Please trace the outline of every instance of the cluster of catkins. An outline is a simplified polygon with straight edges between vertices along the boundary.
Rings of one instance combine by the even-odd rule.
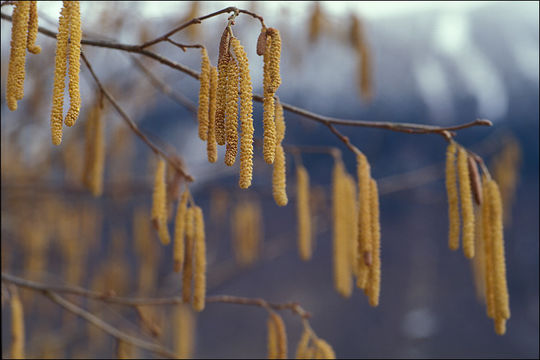
[[[468,154],[467,150],[451,139],[447,148],[446,169],[446,184],[449,206],[449,246],[451,250],[459,249],[460,229],[462,233],[463,250],[466,257],[474,261],[478,281],[480,282],[487,309],[487,315],[494,320],[496,334],[503,335],[506,331],[506,321],[510,318],[509,299],[506,276],[503,233],[503,212],[501,196],[498,185],[491,177],[485,168],[483,176],[481,177],[474,157]],[[461,199],[461,210],[458,206]],[[460,209],[461,211],[461,228],[460,225]],[[474,204],[477,204],[475,214]]]
[[[251,185],[253,165],[253,137],[254,129],[253,122],[252,85],[247,54],[237,38],[233,36],[231,28],[227,25],[221,37],[217,67],[211,66],[206,49],[202,48],[198,118],[199,126],[198,131],[200,139],[207,142],[207,154],[209,162],[217,162],[217,145],[226,145],[225,164],[231,166],[235,163],[238,150],[238,116],[240,116],[240,171],[239,186],[245,189]],[[257,53],[264,56],[264,113],[263,117],[264,133],[263,153],[266,163],[273,164],[278,152],[277,168],[275,172],[275,192],[276,202],[280,205],[286,205],[287,201],[285,190],[285,159],[281,144],[285,131],[282,107],[276,106],[274,98],[275,93],[281,82],[279,71],[281,41],[278,30],[271,28],[263,28],[257,44]],[[238,103],[240,103],[240,114],[238,114]]]

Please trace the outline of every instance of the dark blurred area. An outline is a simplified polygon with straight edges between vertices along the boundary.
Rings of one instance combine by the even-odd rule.
[[[266,24],[280,30],[283,43],[281,66],[282,84],[277,93],[282,101],[322,115],[355,120],[384,121],[450,126],[487,117],[494,126],[460,129],[455,141],[481,155],[491,172],[509,142],[518,144],[521,156],[515,167],[517,181],[504,234],[511,314],[504,337],[496,335],[484,306],[477,298],[471,262],[458,252],[448,250],[448,208],[444,179],[445,141],[439,135],[416,135],[359,127],[338,127],[369,159],[373,178],[379,182],[382,242],[382,279],[380,305],[373,309],[359,288],[346,300],[334,290],[332,260],[332,156],[304,152],[300,157],[310,176],[315,253],[308,263],[299,259],[297,247],[295,158],[287,156],[289,205],[280,209],[272,199],[272,167],[263,162],[261,146],[255,148],[253,186],[247,191],[238,188],[238,166],[225,167],[221,148],[216,165],[207,162],[206,144],[197,137],[196,115],[159,92],[126,54],[114,50],[83,47],[101,79],[143,131],[158,143],[172,144],[195,179],[189,190],[205,214],[208,249],[208,296],[224,294],[259,298],[278,303],[297,301],[310,313],[313,330],[332,345],[339,358],[539,358],[539,75],[538,2],[486,2],[473,7],[431,7],[426,10],[372,14],[365,3],[320,3],[317,22],[313,19],[314,3],[304,3],[300,11],[293,5],[257,2],[244,5],[264,16]],[[92,287],[117,273],[116,293],[128,296],[168,296],[180,294],[180,277],[172,271],[172,247],[162,247],[152,233],[151,283],[142,294],[139,273],[145,252],[134,249],[135,211],[150,213],[154,158],[150,150],[129,131],[112,109],[108,110],[106,167],[103,197],[95,198],[79,184],[77,159],[67,159],[66,148],[82,157],[84,118],[95,89],[86,69],[81,65],[82,122],[68,130],[61,148],[50,145],[49,117],[55,41],[40,35],[37,40],[43,49],[42,60],[28,57],[26,89],[40,88],[12,114],[6,107],[4,94],[9,52],[9,22],[2,20],[2,271],[35,280]],[[204,312],[196,315],[195,358],[261,358],[266,356],[266,312],[259,308],[225,304],[208,304]],[[25,309],[35,319],[26,323],[30,355],[45,356],[39,336],[45,330],[58,335],[52,354],[62,357],[109,357],[115,344],[109,338],[94,346],[87,342],[85,322],[62,312],[38,294],[27,294]],[[143,17],[149,5],[102,5],[81,4],[86,37],[136,43],[159,35],[186,20],[165,16],[157,9]],[[36,218],[47,224],[52,214],[34,214],[49,200],[57,214],[84,206],[100,224],[81,236],[69,235],[48,250],[48,266],[33,274],[19,258],[29,257],[21,226]],[[253,265],[237,265],[232,245],[233,208],[246,199],[258,201],[262,210],[262,249]],[[356,176],[356,157],[323,125],[285,111],[287,128],[284,144],[339,147],[349,173]],[[241,15],[233,29],[248,53],[254,92],[261,95],[262,59],[254,53],[259,23]],[[203,22],[194,33],[180,32],[175,39],[182,43],[199,42],[208,47],[211,63],[216,64],[218,40],[227,18],[223,15]],[[141,59],[156,76],[196,105],[199,82],[169,68]],[[105,304],[96,313],[136,334],[139,318],[131,311]],[[201,53],[191,48],[185,52],[162,43],[152,50],[198,71]],[[293,356],[303,328],[296,315],[282,311],[288,332],[289,356]],[[349,30],[353,13],[361,25],[365,49],[359,52],[351,44]],[[369,52],[371,81],[367,96],[357,59]],[[163,344],[171,344],[170,306],[161,310],[163,333],[158,338]],[[69,280],[71,255],[84,256],[82,274]],[[262,105],[254,102],[255,137],[262,140]],[[190,17],[189,3],[166,3],[157,5]],[[215,11],[231,4],[209,2],[197,7],[198,16]],[[79,252],[61,244],[89,236]],[[2,320],[2,341],[9,344],[9,322]],[[50,23],[40,20],[41,26],[56,30],[54,11]],[[52,232],[51,244],[64,235]],[[116,16],[103,14],[111,6]],[[106,267],[115,262],[121,270]]]

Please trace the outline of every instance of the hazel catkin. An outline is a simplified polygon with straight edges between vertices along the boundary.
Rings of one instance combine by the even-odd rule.
[[[463,223],[463,248],[465,256],[470,259],[474,257],[474,215],[470,182],[469,170],[467,162],[467,153],[465,149],[459,146],[457,161],[460,197],[461,203],[461,212]]]
[[[493,228],[492,223],[493,223],[491,199],[489,185],[488,187],[489,181],[485,175],[482,180],[483,182],[483,195],[484,201],[481,207],[482,233],[483,237],[485,265],[484,272],[485,292],[487,316],[494,319],[495,317],[494,277],[493,252]]]
[[[457,250],[459,247],[460,221],[459,212],[459,205],[456,172],[456,151],[457,149],[455,141],[450,141],[446,153],[446,163],[445,178],[446,186],[449,208],[448,212],[449,220],[449,238],[448,242],[450,250]]]
[[[234,163],[236,158],[238,146],[238,133],[237,129],[238,125],[238,98],[239,94],[238,90],[239,78],[239,70],[235,60],[231,58],[228,64],[227,73],[226,102],[226,122],[225,126],[226,138],[226,143],[225,164],[231,167]]]
[[[246,52],[239,42],[237,38],[232,38],[231,43],[238,62],[240,79],[240,119],[241,127],[240,150],[240,170],[239,187],[245,189],[251,186],[253,166],[253,137],[254,131],[252,113],[252,109],[253,105],[252,101],[252,86],[249,71],[249,66]]]
[[[380,243],[381,234],[380,233],[379,206],[378,188],[375,180],[371,178],[370,185],[370,195],[371,217],[372,245],[372,256],[373,262],[370,267],[367,288],[367,295],[371,306],[378,306],[379,301],[381,274]]]
[[[17,101],[22,99],[24,94],[25,63],[27,44],[27,33],[29,17],[30,2],[24,1],[17,1],[14,8],[13,13],[10,57],[8,69],[8,75],[6,91],[6,101],[9,109],[14,112],[17,108]]]
[[[207,52],[206,48],[202,47],[201,50],[201,66],[200,83],[199,96],[198,119],[198,135],[201,140],[206,141],[208,134],[209,110],[210,84],[210,61]]]
[[[277,140],[275,156],[273,168],[273,194],[275,202],[279,206],[283,206],[287,205],[288,201],[286,190],[286,160],[284,150],[281,144],[284,138],[285,132],[285,124],[283,112],[283,108],[278,100],[276,104],[275,110],[276,128]]]
[[[371,256],[372,233],[371,228],[370,183],[371,176],[369,164],[364,154],[358,154],[357,159],[358,187],[359,206],[358,219],[358,250],[357,263],[358,267],[357,282],[357,286],[362,289],[366,288],[367,281],[369,270],[369,260]]]
[[[218,76],[216,67],[211,67],[210,74],[209,108],[208,128],[207,139],[207,151],[208,161],[212,163],[217,161],[217,149],[215,128],[216,106],[216,98],[217,84]]]
[[[11,334],[12,338],[11,351],[11,359],[25,359],[25,338],[24,315],[23,306],[21,300],[15,286],[11,292],[11,314],[12,318],[11,323]]]
[[[65,119],[65,124],[70,127],[74,125],[79,115],[81,101],[79,85],[80,61],[81,44],[82,36],[80,12],[80,5],[79,1],[70,1],[68,6],[70,23],[70,40],[68,45],[69,55],[69,68],[68,72],[69,78],[69,83],[70,107]]]
[[[177,214],[175,222],[174,245],[173,253],[174,265],[174,272],[180,272],[183,266],[185,253],[184,242],[185,229],[186,225],[185,220],[186,220],[187,204],[188,196],[189,192],[186,188],[183,193],[180,200],[178,205]]]
[[[204,220],[202,210],[199,206],[194,207],[194,217],[195,235],[194,244],[195,260],[193,286],[194,287],[193,294],[193,309],[200,312],[205,308],[206,284],[206,246],[205,239]]]
[[[300,257],[302,260],[306,261],[310,259],[312,255],[312,245],[311,220],[309,195],[310,189],[309,180],[309,176],[306,169],[301,165],[297,165],[297,207],[298,229],[298,246]]]
[[[226,27],[221,37],[219,49],[218,64],[217,70],[218,71],[217,93],[215,123],[217,145],[224,145],[226,141],[225,132],[225,123],[226,99],[226,95],[228,70],[228,64],[231,59],[229,51],[231,40],[231,33],[228,27]]]
[[[287,359],[287,341],[286,330],[285,325],[281,316],[274,312],[271,312],[268,321],[268,359]]]
[[[189,207],[186,212],[186,216],[185,249],[185,256],[183,269],[182,276],[182,298],[184,303],[188,303],[191,302],[192,291],[191,286],[192,286],[193,266],[194,244],[195,240],[194,235],[195,235],[194,222],[194,207]]]
[[[36,38],[37,38],[38,28],[37,1],[30,1],[29,19],[28,26],[28,32],[27,45],[28,51],[34,54],[39,54],[41,51],[41,47],[35,44]]]
[[[160,158],[156,169],[153,195],[152,218],[159,236],[160,240],[163,245],[168,245],[170,241],[169,233],[167,227],[166,195],[166,185],[165,181],[166,171],[165,159]]]

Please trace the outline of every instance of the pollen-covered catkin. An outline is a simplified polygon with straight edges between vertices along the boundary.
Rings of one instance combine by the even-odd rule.
[[[458,192],[456,174],[456,151],[457,149],[455,141],[451,141],[447,147],[446,158],[446,164],[445,177],[449,208],[448,212],[449,220],[449,248],[456,251],[459,247],[460,221],[459,212],[459,207]]]
[[[463,223],[463,248],[465,256],[470,259],[474,257],[474,212],[472,200],[469,171],[467,160],[468,155],[465,149],[459,146],[457,160],[458,174],[461,204],[461,211]]]
[[[358,228],[358,218],[357,199],[356,182],[353,176],[346,173],[345,175],[346,189],[346,193],[345,200],[346,204],[345,208],[346,214],[346,236],[348,247],[350,272],[356,276],[358,268],[357,263],[357,256],[358,252],[357,248]]]
[[[217,84],[218,76],[216,67],[211,67],[210,75],[209,108],[208,130],[207,139],[207,151],[208,161],[212,163],[217,161],[217,149],[215,128],[216,106],[216,98]]]
[[[67,66],[67,51],[69,32],[69,10],[66,3],[69,3],[65,1],[61,11],[59,21],[59,25],[57,37],[57,43],[55,61],[54,86],[53,89],[53,101],[51,113],[51,127],[52,143],[55,145],[59,145],[62,140],[63,107],[64,97],[64,82]]]
[[[239,70],[235,60],[231,58],[228,63],[227,76],[226,101],[226,122],[225,126],[226,136],[226,143],[225,164],[231,167],[234,163],[236,158],[238,146],[238,98],[239,94],[238,90],[239,80]]]
[[[488,183],[491,206],[493,246],[494,293],[495,303],[495,312],[496,330],[497,334],[502,335],[505,333],[505,327],[502,319],[510,319],[509,299],[506,276],[506,269],[504,249],[503,230],[503,217],[501,196],[497,184],[492,180]]]
[[[367,287],[367,295],[371,306],[377,306],[379,303],[381,273],[380,244],[380,240],[381,236],[380,232],[379,207],[378,188],[375,180],[371,178],[370,185],[371,224],[372,234],[372,257],[373,261],[369,271],[369,277]]]
[[[188,359],[192,358],[195,341],[194,335],[195,333],[195,317],[191,308],[183,303],[176,306],[174,326],[175,330],[174,334],[175,338],[174,343],[174,349],[178,359]]]
[[[185,253],[184,243],[184,239],[186,223],[187,201],[189,192],[186,188],[182,195],[178,205],[177,214],[175,222],[174,245],[173,253],[174,267],[174,272],[180,272],[183,266]]]
[[[481,207],[482,230],[484,249],[485,267],[484,272],[486,307],[488,317],[495,319],[495,306],[494,283],[493,249],[493,234],[491,200],[489,185],[489,181],[485,175],[482,180],[483,186],[483,195],[484,201]]]
[[[307,358],[306,356],[306,352],[308,348],[309,343],[311,336],[310,332],[305,328],[304,327],[304,331],[302,333],[301,337],[297,346],[296,354],[295,358],[298,359],[303,359]]]
[[[371,216],[370,193],[370,181],[371,177],[370,172],[370,166],[367,159],[364,154],[359,154],[357,157],[358,194],[359,199],[358,228],[358,251],[357,264],[358,262],[357,286],[362,289],[366,288],[367,281],[369,270],[369,260],[371,257],[371,246],[372,242],[371,237],[372,233],[371,228]]]
[[[37,1],[30,1],[29,19],[28,26],[28,30],[27,47],[28,51],[34,54],[39,54],[41,51],[41,47],[35,44],[36,38],[37,38],[38,28]]]
[[[334,359],[336,358],[335,353],[331,345],[323,339],[318,338],[315,341],[316,350],[316,354],[315,354],[317,359]]]
[[[269,164],[274,163],[276,142],[276,127],[274,119],[275,115],[275,110],[274,95],[281,82],[279,72],[279,67],[281,48],[281,42],[278,31],[272,27],[266,30],[267,37],[266,50],[264,54],[263,83],[263,129],[264,127],[263,152],[264,160]]]
[[[275,93],[280,85],[281,84],[280,69],[281,45],[281,41],[280,34],[278,30],[274,28],[267,28],[267,34],[271,39],[270,46],[266,48],[270,50],[268,52],[270,57],[269,60],[269,69],[270,81],[268,91]]]
[[[273,93],[265,92],[263,100],[263,137],[263,154],[265,162],[269,164],[273,164],[275,158],[276,140],[276,133],[274,117],[275,113],[275,106],[274,102]]]
[[[253,137],[254,131],[252,113],[252,109],[253,105],[252,100],[252,86],[247,55],[237,38],[232,38],[231,43],[238,62],[240,79],[240,119],[241,127],[240,150],[240,168],[239,187],[245,189],[251,186],[253,166]]]
[[[483,198],[482,193],[482,185],[480,176],[477,165],[475,160],[472,156],[468,156],[468,166],[470,178],[471,187],[475,202],[479,207],[482,203]]]
[[[92,161],[90,165],[90,187],[94,197],[101,196],[103,189],[103,180],[105,156],[105,143],[104,124],[102,114],[102,110],[99,104],[95,104],[95,112],[92,119],[94,123],[93,129],[92,148]]]
[[[196,206],[194,212],[195,239],[194,240],[195,264],[194,278],[193,305],[194,310],[201,312],[205,307],[206,285],[206,246],[205,239],[204,220],[202,210],[200,207]]]
[[[285,155],[284,150],[281,144],[278,144],[276,147],[275,159],[273,167],[273,196],[275,201],[278,206],[286,206],[288,202],[288,199],[286,191],[286,159]]]
[[[182,276],[182,298],[184,303],[188,303],[191,302],[192,289],[191,288],[192,282],[193,268],[194,244],[195,240],[194,235],[194,207],[189,207],[186,212],[186,218],[185,247],[185,255],[183,271]]]
[[[268,320],[268,359],[287,359],[287,341],[286,330],[285,325],[280,315],[272,311]]]
[[[17,100],[22,100],[24,93],[25,63],[27,44],[27,34],[30,6],[30,2],[24,1],[17,1],[13,13],[10,59],[8,67],[8,75],[6,93],[6,101],[9,109],[14,112],[17,108]]]
[[[201,66],[200,83],[199,96],[198,119],[198,132],[200,140],[206,141],[208,134],[209,111],[210,83],[210,61],[207,52],[206,48],[203,47],[201,50]]]
[[[165,159],[160,158],[156,169],[154,187],[153,195],[152,218],[158,232],[159,239],[163,245],[168,245],[170,241],[167,225],[166,198],[166,185],[165,181],[166,169]]]
[[[333,256],[334,278],[334,285],[338,293],[345,297],[349,297],[352,292],[352,283],[349,252],[350,248],[346,231],[347,209],[345,208],[346,204],[346,193],[345,172],[344,165],[341,159],[335,160],[332,177],[333,227]]]
[[[306,261],[310,259],[312,255],[312,245],[311,220],[309,194],[310,193],[309,176],[306,169],[301,165],[297,165],[297,206],[298,228],[298,246],[300,257],[302,260]]]
[[[24,352],[25,340],[24,315],[23,306],[18,293],[16,289],[13,287],[14,291],[11,291],[11,314],[12,318],[11,325],[11,334],[12,338],[11,351],[11,359],[25,359],[25,350]]]
[[[228,68],[228,63],[231,59],[229,52],[229,45],[231,42],[230,30],[227,26],[222,34],[220,42],[218,61],[218,75],[217,90],[216,113],[215,118],[216,138],[218,145],[224,145],[226,141],[225,132],[225,123],[226,99],[226,95]]]
[[[69,49],[69,68],[68,72],[69,78],[69,83],[70,107],[65,119],[65,124],[68,126],[73,126],[79,115],[81,101],[79,85],[80,59],[82,32],[81,28],[80,7],[79,1],[70,1],[69,4],[70,34]]]

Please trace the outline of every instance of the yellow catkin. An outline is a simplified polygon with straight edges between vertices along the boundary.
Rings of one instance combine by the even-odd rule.
[[[345,179],[347,185],[346,190],[347,190],[345,198],[346,204],[346,236],[349,248],[349,258],[350,270],[356,277],[358,268],[357,261],[357,257],[358,219],[356,184],[355,180],[351,175],[347,174]]]
[[[268,90],[274,93],[276,92],[281,83],[280,70],[281,44],[280,34],[278,30],[274,28],[269,28],[267,31],[267,35],[269,35],[271,39],[271,43],[269,47],[269,53],[270,57],[269,62],[269,73],[271,82],[270,82]]]
[[[252,86],[247,55],[240,43],[236,38],[232,38],[231,43],[238,62],[240,79],[240,116],[241,128],[240,151],[240,168],[239,187],[245,189],[251,186],[253,166],[253,137],[254,131],[252,113],[252,109],[253,105],[252,100]]]
[[[488,184],[489,180],[484,175],[483,180],[483,197],[484,201],[481,207],[482,216],[482,231],[484,247],[485,266],[484,271],[485,291],[487,316],[491,318],[495,318],[494,278],[493,255],[493,235],[491,202],[491,198]]]
[[[85,132],[85,154],[83,166],[82,177],[82,181],[85,186],[89,189],[91,189],[91,173],[92,165],[94,161],[93,158],[95,154],[94,148],[95,142],[95,127],[96,123],[95,118],[97,116],[101,116],[101,109],[97,106],[92,106],[89,111],[86,119]]]
[[[273,93],[269,92],[264,92],[263,105],[263,155],[265,162],[269,164],[273,164],[275,158],[276,138],[275,122],[274,119],[275,111]]]
[[[455,163],[456,159],[456,151],[457,149],[455,141],[451,141],[447,148],[446,157],[446,172],[445,176],[446,186],[449,208],[448,212],[449,220],[449,238],[448,242],[450,250],[457,250],[459,247],[460,221],[459,212],[459,207],[458,192],[456,178],[456,167]]]
[[[463,223],[463,250],[466,257],[470,259],[474,257],[474,213],[470,180],[467,156],[467,151],[461,147],[458,149],[457,166],[458,170],[459,188],[461,204],[461,212]]]
[[[298,343],[295,358],[298,359],[303,359],[307,358],[306,354],[311,336],[310,332],[306,329],[305,328]]]
[[[178,359],[188,359],[192,357],[195,343],[195,318],[191,308],[183,304],[179,304],[176,309],[175,314],[175,325],[174,323],[175,333],[174,348]]]
[[[506,276],[506,269],[504,249],[503,228],[503,218],[501,197],[498,186],[495,181],[491,180],[488,185],[490,187],[489,191],[491,206],[493,246],[494,293],[495,303],[495,310],[496,332],[500,335],[504,335],[505,329],[501,324],[501,319],[510,319],[509,299]]]
[[[184,246],[185,224],[187,208],[187,203],[189,191],[186,189],[183,193],[180,200],[178,205],[177,214],[175,222],[174,245],[173,255],[174,265],[174,271],[178,272],[182,269],[184,261],[184,253],[185,251]]]
[[[273,196],[275,201],[278,206],[286,206],[288,202],[288,199],[286,191],[286,159],[284,150],[281,144],[278,144],[276,147],[275,159],[273,167],[273,180],[272,184],[273,188]]]
[[[217,149],[215,127],[216,106],[216,102],[217,80],[218,76],[216,67],[211,67],[210,76],[209,106],[208,132],[207,135],[207,151],[208,161],[212,163],[217,161]]]
[[[102,116],[102,110],[98,104],[95,105],[95,113],[92,119],[94,123],[93,129],[92,148],[92,161],[90,165],[90,170],[89,183],[92,194],[96,197],[101,196],[103,189],[103,180],[105,156],[105,143],[104,124]]]
[[[167,227],[166,195],[166,185],[165,180],[166,164],[164,159],[160,158],[156,169],[153,196],[152,219],[158,232],[159,239],[163,245],[168,245],[170,241],[169,233]]]
[[[232,216],[232,220],[231,237],[233,241],[233,248],[236,261],[241,265],[245,266],[253,264],[257,259],[262,240],[262,232],[261,228],[262,224],[262,217],[260,204],[254,201],[240,202],[234,210]]]
[[[69,82],[70,107],[65,119],[65,124],[68,126],[73,126],[79,115],[81,101],[79,85],[80,59],[82,32],[81,28],[80,7],[79,1],[70,1],[69,4],[70,31],[69,52],[69,71],[68,69]]]
[[[286,330],[285,325],[280,315],[272,311],[268,320],[268,359],[287,359],[287,341]]]
[[[317,359],[334,359],[336,358],[335,353],[331,345],[324,340],[319,338],[315,341],[316,350],[316,354],[315,354]]]
[[[350,265],[351,265],[349,253],[350,249],[349,242],[346,226],[347,215],[345,206],[347,206],[346,199],[346,187],[344,163],[340,159],[335,161],[332,177],[333,225],[333,256],[334,278],[334,285],[338,293],[345,297],[349,297],[352,292],[352,283]]]
[[[198,119],[198,132],[200,140],[206,141],[208,134],[209,103],[210,91],[210,61],[207,52],[206,48],[201,48],[201,66],[200,83],[199,96]]]
[[[129,359],[133,358],[133,350],[131,344],[129,344],[123,341],[119,340],[117,342],[116,354],[116,358],[119,359]]]
[[[28,32],[27,45],[28,51],[34,54],[39,54],[41,51],[41,47],[35,44],[36,38],[37,38],[38,28],[37,1],[30,1],[30,7],[28,27]]]
[[[189,207],[186,212],[185,254],[184,266],[182,276],[182,298],[184,303],[188,303],[191,302],[192,289],[191,289],[193,270],[194,242],[195,241],[194,234],[194,207]]]
[[[17,290],[13,290],[11,293],[11,316],[12,314],[11,329],[12,340],[11,349],[11,359],[25,359],[25,353],[24,349],[25,345],[25,338],[24,315],[23,307]]]
[[[381,235],[380,232],[379,207],[378,188],[375,180],[371,178],[370,185],[370,195],[372,231],[372,257],[373,261],[370,267],[368,284],[367,285],[367,295],[369,299],[369,304],[372,306],[378,306],[379,302],[380,289],[381,273],[380,242]]]
[[[485,253],[483,233],[483,220],[481,207],[476,208],[475,221],[475,256],[472,263],[474,278],[476,292],[477,298],[480,302],[485,303],[486,299],[485,295],[486,291],[485,284]]]
[[[225,122],[226,100],[228,68],[228,63],[231,59],[229,52],[229,45],[232,39],[231,38],[229,29],[225,28],[221,38],[219,50],[218,63],[218,76],[217,89],[216,112],[215,118],[216,136],[217,143],[220,145],[224,145],[226,141],[225,132]]]
[[[279,67],[281,50],[281,40],[279,35],[279,31],[273,28],[269,28],[266,32],[267,36],[266,50],[264,54],[263,83],[263,127],[264,131],[263,148],[264,161],[270,164],[274,163],[276,142],[276,125],[274,120],[275,114],[275,110],[274,95],[281,82],[279,71]]]
[[[277,143],[281,143],[284,139],[285,134],[286,130],[286,126],[285,121],[283,107],[280,102],[278,98],[275,103],[275,117],[276,135],[276,139]]]
[[[357,157],[358,195],[359,199],[358,226],[358,250],[357,263],[358,267],[357,282],[357,286],[362,289],[366,288],[367,281],[369,270],[369,260],[371,257],[371,246],[372,242],[371,237],[371,217],[370,194],[370,166],[364,154],[359,154]]]
[[[193,300],[193,309],[200,312],[205,308],[206,285],[206,246],[205,239],[204,220],[202,210],[201,208],[197,206],[194,211],[195,233],[194,245],[195,259],[194,283]]]
[[[310,204],[309,198],[310,188],[308,171],[301,165],[297,165],[297,207],[298,229],[298,246],[300,257],[303,261],[311,260],[312,252],[311,216],[309,204]]]
[[[67,66],[67,51],[69,32],[69,14],[66,0],[63,5],[59,20],[59,25],[57,37],[57,43],[55,61],[54,86],[53,89],[53,101],[51,113],[51,123],[52,143],[55,145],[59,145],[62,140],[63,105],[64,99],[64,82]]]
[[[17,100],[22,100],[24,93],[25,65],[27,42],[27,33],[29,17],[30,2],[24,1],[17,1],[14,8],[13,13],[10,59],[8,69],[8,75],[6,93],[6,99],[8,107],[11,111],[17,110]]]
[[[227,88],[226,89],[226,122],[225,126],[226,136],[226,143],[225,164],[229,166],[233,165],[236,159],[238,144],[238,102],[239,94],[238,90],[239,80],[239,70],[235,60],[231,58],[228,64]]]

